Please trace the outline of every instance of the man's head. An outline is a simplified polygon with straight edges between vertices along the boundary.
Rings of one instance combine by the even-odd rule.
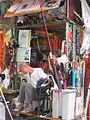
[[[25,73],[29,72],[27,70],[27,64],[25,62],[21,62],[19,65],[19,71]]]
[[[30,73],[30,75],[33,71],[33,68],[29,66],[24,62],[21,62],[19,65],[19,71],[25,73],[25,74]]]

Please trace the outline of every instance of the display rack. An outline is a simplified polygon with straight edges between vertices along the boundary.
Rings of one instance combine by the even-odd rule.
[[[65,28],[66,24],[66,21],[62,21],[60,22],[55,22],[47,23],[48,30],[52,32],[55,31],[53,32],[57,31],[61,31],[67,29]],[[26,24],[28,25],[16,26],[16,29],[30,29],[41,30],[45,30],[43,23],[41,24],[36,24],[30,25]],[[52,29],[53,28],[55,29]]]

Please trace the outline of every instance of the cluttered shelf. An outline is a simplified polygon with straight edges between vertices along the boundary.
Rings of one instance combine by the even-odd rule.
[[[55,22],[47,23],[48,30],[52,32],[55,31],[61,31],[66,29],[66,22],[65,21],[61,21],[59,22]],[[17,29],[25,29],[25,28],[29,29],[29,28],[37,30],[43,30],[44,28],[44,24],[43,23],[41,24],[35,24],[29,25],[31,24],[25,25],[16,26]],[[53,28],[55,29],[52,29]]]

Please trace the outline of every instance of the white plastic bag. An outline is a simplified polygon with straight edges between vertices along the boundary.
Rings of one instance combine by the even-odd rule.
[[[90,47],[90,8],[87,3],[86,0],[81,0],[82,13],[83,21],[84,19],[84,24],[85,28],[83,41],[82,46],[80,51],[82,55],[85,51],[88,51]]]
[[[5,74],[5,78],[2,83],[2,87],[7,88],[8,88],[8,87],[10,84],[10,79],[9,70],[7,68],[1,73],[4,74]]]

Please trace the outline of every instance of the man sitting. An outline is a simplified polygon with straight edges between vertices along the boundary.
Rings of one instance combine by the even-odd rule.
[[[22,82],[20,87],[19,98],[20,105],[18,107],[18,111],[21,111],[22,109],[22,112],[31,112],[35,110],[35,106],[32,105],[33,101],[37,101],[38,99],[37,90],[36,92],[36,87],[38,80],[42,79],[41,78],[45,79],[45,81],[49,80],[49,79],[48,75],[44,72],[42,68],[33,68],[29,66],[25,63],[20,63],[19,67],[19,71],[25,74],[25,79],[26,77],[27,82]]]

